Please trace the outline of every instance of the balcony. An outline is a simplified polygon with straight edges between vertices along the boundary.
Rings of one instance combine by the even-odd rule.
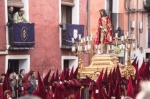
[[[33,49],[35,44],[35,40],[34,29],[34,24],[24,23],[13,23],[11,28],[10,26],[9,29],[9,38],[10,48],[8,49],[13,50],[24,50]]]
[[[61,49],[71,49],[72,45],[72,40],[71,37],[72,39],[74,34],[73,33],[74,30],[77,30],[77,35],[80,34],[81,34],[82,37],[84,34],[84,25],[70,24],[60,24],[61,30],[61,35],[60,33],[61,39]],[[79,39],[75,39],[76,41]]]

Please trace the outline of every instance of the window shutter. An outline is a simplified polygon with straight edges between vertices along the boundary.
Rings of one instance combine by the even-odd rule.
[[[7,0],[7,2],[8,6],[19,7],[20,8],[24,7],[24,5],[22,1],[23,0]]]
[[[74,0],[61,0],[61,5],[68,6],[72,6],[72,8],[75,4],[74,5]]]

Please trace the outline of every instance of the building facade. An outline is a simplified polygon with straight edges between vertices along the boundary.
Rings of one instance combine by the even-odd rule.
[[[140,64],[139,64],[140,66],[143,60],[143,56],[145,60],[150,58],[149,57],[150,50],[149,47],[149,26],[150,26],[149,19],[150,21],[149,14],[149,0],[96,0],[92,1],[92,0],[90,2],[90,31],[94,34],[96,33],[98,24],[98,18],[100,17],[99,10],[101,9],[105,9],[107,13],[111,18],[113,26],[114,32],[115,34],[118,29],[118,28],[122,30],[121,34],[126,34],[128,31],[131,35],[136,35],[136,43],[135,41],[136,46],[140,48],[140,50],[143,49],[142,54],[140,52],[140,54],[136,51],[135,53],[137,53],[137,56],[140,55],[139,58]],[[94,8],[97,7],[96,9]]]
[[[71,69],[73,65],[76,68],[78,64],[78,57],[75,55],[73,55],[70,49],[66,49],[62,48],[62,40],[61,36],[62,33],[60,25],[62,23],[67,23],[80,25],[84,25],[84,35],[88,34],[87,33],[87,0],[43,0],[45,1],[37,0],[22,0],[18,1],[22,3],[24,7],[25,11],[25,16],[29,22],[36,24],[35,25],[34,29],[35,33],[35,42],[34,49],[22,50],[9,50],[9,33],[6,24],[8,21],[8,6],[9,0],[1,0],[0,3],[0,13],[1,11],[0,18],[1,21],[0,26],[0,73],[6,72],[8,68],[12,68],[16,65],[18,71],[23,68],[27,71],[31,69],[36,71],[40,71],[43,75],[49,70],[56,71],[57,68],[60,71],[66,67],[64,66],[70,66],[67,68]],[[89,60],[89,59],[88,55],[84,55],[87,57],[82,57],[83,61]],[[90,63],[86,62],[85,65],[89,64]],[[17,0],[12,0],[16,3]]]
[[[35,24],[34,31],[35,29],[35,42],[34,49],[22,50],[10,50],[9,37],[8,27],[6,25],[8,21],[8,7],[11,0],[1,0],[0,3],[0,34],[0,72],[6,72],[7,68],[12,68],[12,70],[14,66],[18,66],[16,72],[23,68],[27,71],[31,69],[38,71],[44,75],[50,69],[54,71],[59,68],[59,71],[63,70],[67,65],[70,70],[73,66],[77,67],[78,63],[78,57],[72,53],[70,49],[64,48],[62,45],[62,33],[63,35],[62,27],[64,23],[84,25],[84,36],[88,35],[89,33],[93,33],[93,38],[97,30],[98,22],[98,18],[100,17],[99,10],[101,9],[105,9],[107,13],[111,18],[113,26],[114,32],[115,33],[120,29],[120,35],[128,33],[132,35],[136,35],[136,46],[143,48],[142,56],[145,58],[149,58],[150,49],[149,51],[150,44],[149,37],[150,39],[149,29],[150,25],[149,16],[149,10],[145,9],[144,5],[148,4],[147,0],[89,0],[45,0],[41,2],[40,0],[13,0],[16,5],[16,2],[22,3],[20,4],[24,6],[25,12],[25,16],[30,22]],[[90,62],[89,54],[82,54],[82,58],[84,66],[88,66]]]

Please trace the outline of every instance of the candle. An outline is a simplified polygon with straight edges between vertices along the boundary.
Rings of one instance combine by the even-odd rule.
[[[91,32],[90,36],[92,37],[93,36]]]
[[[100,50],[98,48],[98,54],[100,54]]]
[[[92,34],[91,32],[90,41],[92,41]]]
[[[110,50],[110,45],[108,45],[108,50]]]
[[[86,38],[84,36],[83,41],[84,42],[86,42]]]
[[[91,45],[89,43],[88,45],[88,50],[92,49],[91,48]]]
[[[127,38],[129,35],[128,31],[126,34]]]
[[[87,35],[87,41],[89,41],[89,37]]]
[[[76,48],[75,50],[75,46],[72,46],[72,52],[75,52]]]
[[[83,39],[81,37],[81,43],[83,43]]]
[[[87,45],[85,45],[84,48],[85,51],[87,51]]]
[[[80,46],[80,51],[82,51],[82,46]]]
[[[138,23],[140,24],[139,27],[139,29],[142,29],[143,27],[143,22]]]
[[[78,51],[80,51],[80,46],[78,46]]]
[[[116,33],[115,36],[115,38],[118,38],[118,33]]]
[[[74,43],[75,42],[73,37],[72,39],[72,43]]]
[[[124,41],[124,36],[121,36],[121,41]]]
[[[111,46],[112,50],[114,49],[114,45]]]
[[[112,37],[110,37],[110,41],[112,41]]]
[[[134,28],[135,26],[135,21],[132,21],[131,26],[131,28]]]
[[[124,35],[125,39],[127,39],[127,35]]]
[[[96,43],[95,48],[96,49],[98,49],[98,45]]]
[[[79,34],[79,40],[81,40],[81,34]]]
[[[125,45],[123,45],[123,49],[125,49]]]
[[[133,35],[133,39],[135,39],[135,35]]]
[[[90,41],[92,41],[92,37],[90,37]]]
[[[119,45],[120,49],[122,49],[122,45],[123,44]]]
[[[134,43],[132,44],[133,48],[135,48],[135,44]]]

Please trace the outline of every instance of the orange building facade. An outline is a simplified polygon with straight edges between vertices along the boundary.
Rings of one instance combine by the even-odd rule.
[[[149,58],[150,49],[149,48],[149,30],[150,24],[149,19],[150,21],[149,11],[149,7],[145,8],[148,4],[148,1],[150,0],[96,0],[92,1],[92,0],[90,2],[90,29],[91,33],[95,34],[97,30],[98,24],[98,18],[100,17],[99,10],[101,9],[105,9],[108,15],[112,16],[116,14],[115,18],[113,17],[111,17],[111,19],[113,23],[113,29],[116,30],[119,28],[117,27],[121,28],[121,29],[125,35],[128,31],[130,33],[128,34],[134,35],[136,36],[136,40],[135,44],[140,47],[143,48],[142,56],[145,59]],[[129,12],[130,9],[130,14]],[[113,21],[117,21],[115,22]],[[115,31],[114,32],[115,34]]]
[[[104,8],[107,12],[107,14],[111,16],[113,23],[113,28],[117,31],[119,27],[124,33],[128,32],[136,35],[136,46],[139,46],[143,48],[143,57],[148,58],[150,52],[149,47],[148,35],[150,24],[149,18],[149,14],[148,10],[144,9],[143,2],[145,0],[87,0],[68,0],[69,2],[66,3],[67,0],[43,0],[45,1],[37,0],[19,0],[23,3],[25,11],[25,16],[30,22],[35,23],[35,44],[34,49],[24,50],[9,50],[10,45],[9,42],[9,36],[8,29],[6,26],[8,14],[8,0],[1,0],[0,3],[0,33],[0,73],[6,72],[10,65],[12,61],[16,61],[20,71],[22,68],[28,71],[31,69],[36,71],[40,71],[43,75],[50,69],[54,72],[57,68],[60,71],[64,69],[67,64],[71,70],[72,66],[77,67],[78,63],[78,57],[72,54],[71,50],[61,48],[62,39],[60,23],[67,22],[63,18],[68,15],[66,12],[62,12],[62,6],[66,6],[72,9],[69,13],[71,19],[70,24],[77,24],[84,25],[84,33],[85,37],[89,32],[95,34],[97,30],[98,24],[98,18],[100,17],[99,10]],[[89,54],[82,54],[82,58],[84,66],[88,66],[90,62],[89,58]],[[128,9],[129,5],[132,13],[128,14]],[[131,25],[132,22],[135,24],[133,29]],[[142,28],[140,31],[140,23],[142,23]],[[88,10],[89,8],[89,14]]]
[[[72,0],[68,1],[64,0],[43,0],[45,1],[37,0],[18,0],[20,2],[23,3],[25,11],[25,16],[30,22],[35,24],[35,44],[34,49],[22,50],[9,50],[10,45],[8,35],[9,37],[8,28],[7,29],[6,24],[8,21],[7,16],[8,18],[8,4],[9,0],[1,0],[0,3],[0,21],[1,19],[0,28],[0,73],[6,72],[8,68],[9,68],[16,65],[17,66],[18,70],[17,69],[18,73],[20,69],[26,69],[24,70],[28,71],[31,69],[39,72],[44,75],[51,69],[53,73],[57,68],[59,71],[63,70],[65,65],[70,66],[67,68],[71,69],[73,65],[75,69],[78,65],[78,57],[75,55],[73,55],[70,49],[62,49],[61,46],[62,41],[61,38],[61,29],[60,25],[63,21],[64,20],[62,17],[66,16],[66,12],[62,12],[62,6],[69,7],[71,8],[70,19],[71,17],[71,24],[84,25],[84,33],[86,36],[87,30],[87,0]],[[87,57],[82,57],[83,61],[89,60],[89,55],[84,55]],[[85,64],[89,64],[87,61]],[[16,60],[16,64],[14,63]],[[18,1],[14,0],[12,1]]]

